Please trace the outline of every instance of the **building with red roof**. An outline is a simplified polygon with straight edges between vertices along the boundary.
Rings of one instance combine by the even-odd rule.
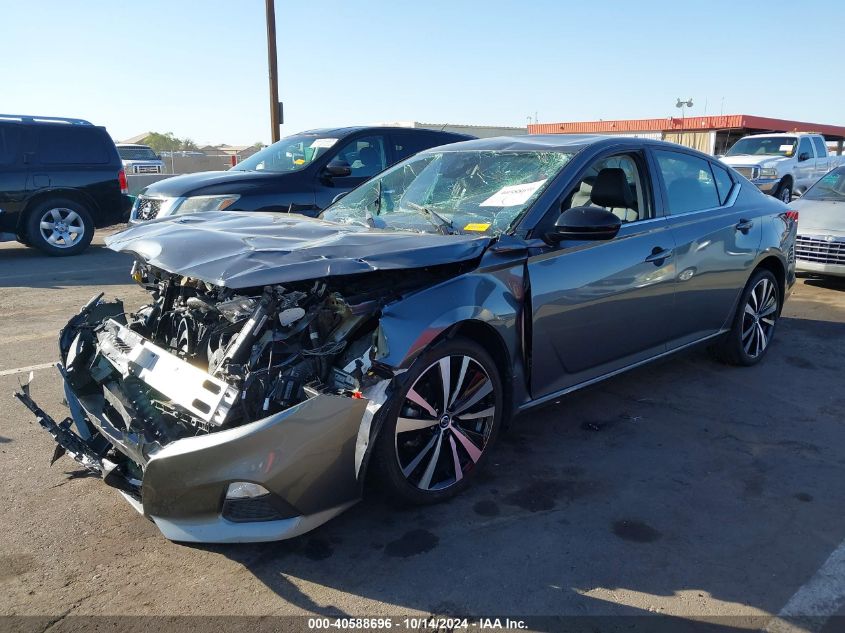
[[[738,114],[732,115],[682,117],[670,117],[666,118],[528,124],[528,134],[602,134],[640,137],[671,141],[692,147],[711,154],[723,154],[737,140],[745,135],[773,132],[809,132],[822,134],[828,142],[829,148],[842,155],[845,136],[845,126],[831,125]]]

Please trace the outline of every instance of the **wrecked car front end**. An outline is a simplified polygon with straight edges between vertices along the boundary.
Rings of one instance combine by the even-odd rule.
[[[507,140],[505,147],[423,152],[395,166],[350,193],[316,219],[281,213],[208,212],[154,220],[106,238],[108,248],[134,256],[131,276],[152,298],[140,309],[128,310],[118,301],[93,300],[60,332],[60,364],[70,416],[61,422],[52,421],[24,388],[17,396],[59,443],[55,459],[65,452],[119,490],[172,540],[209,542],[274,540],[293,536],[319,525],[359,499],[370,460],[390,494],[424,504],[459,492],[481,465],[483,454],[511,404],[528,400],[527,242],[507,233],[565,166],[573,154],[537,148],[522,151]],[[437,359],[438,389],[429,360],[451,344],[455,351]],[[506,380],[507,394],[495,389]]]
[[[410,272],[374,256],[350,258],[351,265],[371,272],[334,277],[328,267],[344,265],[342,256],[324,264],[326,277],[262,285],[273,258],[291,265],[290,243],[245,247],[233,226],[245,221],[250,239],[257,239],[256,218],[234,218],[228,230],[215,230],[214,235],[231,246],[199,247],[190,265],[170,263],[169,268],[190,268],[195,277],[161,268],[140,251],[174,252],[162,244],[178,235],[179,221],[157,238],[155,225],[131,229],[109,246],[136,254],[131,276],[150,293],[152,302],[129,314],[121,302],[96,297],[65,325],[58,338],[69,418],[57,423],[36,404],[28,385],[16,394],[58,443],[54,460],[65,453],[120,491],[135,508],[154,521],[166,537],[176,541],[214,542],[279,540],[304,533],[336,515],[360,499],[373,417],[386,399],[393,380],[402,370],[379,362],[389,351],[379,321],[383,308],[404,295],[460,273],[478,250],[476,243],[446,255],[428,257],[433,265]],[[286,271],[288,280],[314,272],[314,258],[301,256],[308,272]],[[222,279],[209,271],[216,267],[237,274],[237,281]],[[295,220],[308,231],[320,230],[319,221]],[[437,236],[420,236],[429,252]],[[269,215],[257,221],[273,225],[281,220]],[[332,239],[337,244],[349,239],[342,235]]]

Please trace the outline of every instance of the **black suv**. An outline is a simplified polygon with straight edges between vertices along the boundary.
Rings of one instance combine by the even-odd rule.
[[[388,166],[425,149],[475,138],[470,136],[427,129],[391,127],[348,127],[343,128],[311,130],[286,137],[254,154],[227,171],[197,173],[178,176],[157,182],[142,190],[132,210],[130,221],[136,223],[171,215],[209,211],[275,211],[292,212],[315,217],[336,198],[361,184]]]
[[[91,242],[95,228],[109,225],[121,221],[129,210],[130,202],[125,174],[114,143],[105,129],[80,119],[10,115],[0,115],[0,241],[16,240],[35,247],[51,255],[74,255],[84,250]]]

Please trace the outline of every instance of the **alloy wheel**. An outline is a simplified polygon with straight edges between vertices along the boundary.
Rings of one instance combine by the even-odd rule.
[[[784,187],[781,191],[780,198],[783,202],[787,203],[791,202],[792,194],[790,187]]]
[[[751,358],[755,358],[762,354],[771,340],[777,316],[778,307],[778,291],[774,283],[769,278],[763,277],[751,290],[744,310],[742,328],[742,345],[744,350]]]
[[[39,225],[42,238],[51,246],[62,249],[71,248],[82,240],[85,230],[85,225],[81,216],[74,210],[60,207],[47,210],[42,216]]]
[[[444,490],[460,482],[479,460],[489,440],[496,413],[494,385],[486,370],[476,359],[465,355],[445,356],[428,366],[418,377],[407,391],[396,422],[395,437],[396,456],[402,473],[408,482],[424,491]]]

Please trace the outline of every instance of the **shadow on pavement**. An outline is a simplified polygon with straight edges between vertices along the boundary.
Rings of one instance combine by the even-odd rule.
[[[808,277],[803,279],[803,281],[806,285],[828,289],[841,291],[845,291],[845,278],[839,277]]]
[[[35,249],[20,245],[11,246],[7,244],[0,251],[0,288],[11,288],[15,287],[48,289],[71,286],[100,286],[124,284],[131,282],[129,275],[132,259],[130,255],[114,252],[101,245],[92,244],[87,250],[78,255],[66,257],[54,257],[46,255]]]

